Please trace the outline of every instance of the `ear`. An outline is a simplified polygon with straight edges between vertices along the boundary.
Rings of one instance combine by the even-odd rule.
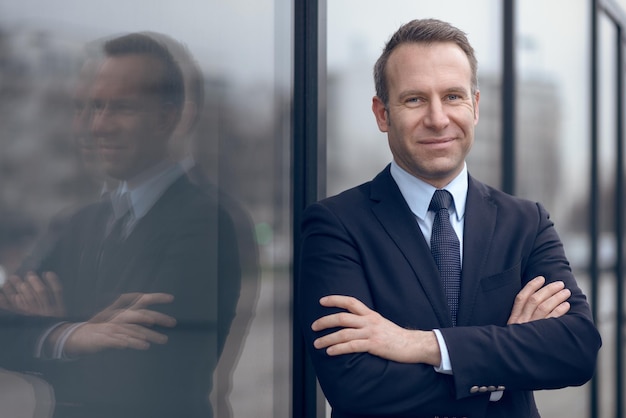
[[[164,133],[168,137],[173,133],[177,126],[181,118],[181,110],[173,106],[169,105],[164,105],[161,110],[157,112],[158,116],[157,125],[158,130]]]
[[[375,116],[378,127],[381,132],[387,132],[389,125],[389,115],[387,109],[385,105],[379,97],[374,96],[372,100],[372,110]]]
[[[479,120],[479,107],[480,91],[477,90],[475,93],[474,102],[474,125],[478,125],[477,124]]]
[[[186,101],[181,112],[180,119],[173,134],[174,136],[179,137],[183,137],[189,134],[192,130],[194,126],[198,116],[198,107],[195,102],[190,101]]]

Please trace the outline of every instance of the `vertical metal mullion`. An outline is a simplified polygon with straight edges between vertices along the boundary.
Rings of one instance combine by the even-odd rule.
[[[515,152],[516,140],[516,96],[515,41],[515,4],[514,0],[503,0],[503,28],[502,60],[503,67],[501,95],[502,111],[501,175],[501,187],[503,191],[511,194],[515,194],[516,170]]]
[[[623,177],[624,169],[623,142],[624,84],[623,29],[621,25],[617,23],[617,34],[616,38],[617,58],[616,85],[617,83],[616,108],[616,162],[615,205],[616,261],[615,269],[616,289],[616,330],[615,334],[616,344],[615,360],[616,364],[616,417],[622,417],[624,408],[621,394],[623,393],[623,322],[624,299],[623,294],[624,289],[623,278],[624,269],[622,257],[624,245],[623,246],[624,181]]]
[[[590,0],[591,10],[591,35],[590,89],[591,104],[590,111],[590,153],[589,228],[589,236],[590,254],[588,267],[590,282],[590,301],[593,317],[597,322],[598,307],[598,246],[599,186],[598,163],[598,98],[599,94],[598,81],[598,0]],[[599,378],[596,372],[591,381],[590,417],[595,418],[599,417]]]
[[[297,268],[301,250],[300,243],[301,236],[300,227],[304,210],[309,204],[317,200],[320,188],[320,169],[326,169],[320,161],[320,149],[325,149],[324,144],[320,144],[319,82],[320,60],[319,30],[320,4],[324,0],[294,0],[294,70],[292,122],[293,216],[293,253],[294,277],[292,301],[293,335],[292,386],[292,417],[305,418],[316,418],[322,411],[318,411],[318,390],[316,376],[306,349],[298,318],[300,314],[297,301],[299,297],[298,274]]]

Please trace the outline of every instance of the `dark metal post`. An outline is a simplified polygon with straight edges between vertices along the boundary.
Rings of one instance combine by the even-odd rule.
[[[325,52],[325,45],[320,46],[320,3],[324,4],[322,0],[294,0],[294,83],[292,148],[293,152],[293,231],[294,263],[293,306],[293,367],[292,418],[316,418],[322,411],[318,411],[317,380],[310,359],[307,354],[298,319],[300,314],[297,302],[299,297],[298,274],[297,268],[300,255],[300,226],[303,212],[307,205],[317,200],[322,189],[320,170],[325,173],[324,155],[319,151],[325,148],[325,143],[320,143],[320,122],[323,118],[319,111],[320,72],[326,60],[320,60],[321,52]]]
[[[516,171],[515,156],[516,134],[516,91],[515,48],[515,0],[503,0],[503,42],[502,46],[503,50],[503,67],[501,95],[502,109],[502,129],[501,162],[502,190],[511,194],[515,194]]]
[[[599,187],[598,160],[598,100],[599,96],[598,67],[599,52],[598,45],[598,5],[597,0],[590,0],[591,10],[590,35],[591,41],[590,80],[590,95],[591,99],[590,118],[590,154],[589,231],[590,256],[589,260],[590,300],[593,318],[597,321],[598,307],[598,281],[599,277],[598,260],[598,243],[599,233],[598,229]],[[596,373],[591,380],[590,409],[590,417],[595,418],[599,417],[599,398],[598,394],[599,388],[598,377]]]
[[[616,405],[616,417],[622,417],[624,411],[622,395],[623,389],[623,328],[624,322],[622,313],[624,309],[624,265],[622,257],[624,253],[624,222],[623,218],[624,210],[624,150],[623,129],[624,101],[623,97],[624,87],[624,77],[623,28],[618,23],[617,27],[616,44],[617,54],[616,91],[621,93],[616,95],[616,148],[615,205],[616,261],[615,269],[616,287],[616,330],[615,334],[616,346],[615,356],[616,368],[616,385],[615,389]]]

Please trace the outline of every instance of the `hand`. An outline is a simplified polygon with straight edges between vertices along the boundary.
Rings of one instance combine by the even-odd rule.
[[[570,305],[567,301],[571,295],[571,291],[567,289],[562,281],[553,282],[545,286],[545,278],[541,276],[537,276],[526,284],[522,290],[517,294],[512,311],[507,324],[520,324],[536,320],[548,318],[557,318],[567,313],[570,309]]]
[[[24,279],[16,275],[10,276],[3,286],[0,295],[0,308],[25,315],[38,316],[63,317],[65,314],[65,310],[62,287],[56,274],[52,272],[44,272],[41,278],[33,271],[27,273]]]
[[[86,323],[74,330],[65,343],[64,351],[67,356],[77,356],[99,352],[106,349],[127,349],[146,350],[153,344],[166,344],[168,339],[165,334],[150,329],[154,326],[172,327],[176,325],[176,320],[170,316],[147,308],[152,305],[170,303],[174,300],[172,295],[163,293],[129,293],[122,295],[112,304],[97,314]]]
[[[314,341],[315,348],[320,349],[326,348],[327,354],[332,356],[351,353],[366,352],[386,359],[404,363],[426,363],[436,366],[440,365],[440,354],[436,337],[432,331],[407,330],[386,319],[376,312],[370,309],[359,300],[350,296],[331,295],[320,299],[321,306],[341,308],[349,311],[328,315],[318,319],[312,325],[313,331],[320,331],[331,328],[340,327],[341,329],[325,336],[319,338]]]

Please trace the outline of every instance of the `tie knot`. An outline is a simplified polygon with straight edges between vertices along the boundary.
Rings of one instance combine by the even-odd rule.
[[[435,191],[430,204],[429,210],[437,212],[441,209],[449,209],[452,204],[452,196],[447,190],[439,189]]]
[[[114,215],[115,219],[119,219],[128,213],[132,208],[132,204],[130,198],[130,192],[124,192],[122,193],[116,193],[111,195],[111,201],[113,208]]]

